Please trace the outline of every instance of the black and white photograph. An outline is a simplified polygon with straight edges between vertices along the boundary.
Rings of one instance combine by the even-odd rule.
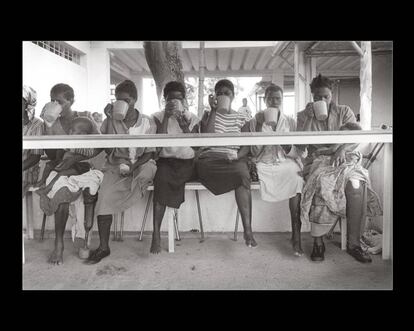
[[[22,49],[22,290],[199,291],[244,291],[393,290],[393,40],[261,40],[252,41],[178,40],[104,41],[23,40]]]

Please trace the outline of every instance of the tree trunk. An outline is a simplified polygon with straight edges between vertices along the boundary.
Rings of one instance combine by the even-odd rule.
[[[181,81],[184,85],[184,75],[182,71],[182,63],[180,54],[182,50],[181,42],[173,41],[146,41],[144,43],[145,57],[152,74],[155,81],[159,104],[161,105],[162,92],[165,84],[171,81]]]

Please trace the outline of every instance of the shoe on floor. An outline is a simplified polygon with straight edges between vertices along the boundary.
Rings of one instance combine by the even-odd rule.
[[[310,256],[312,261],[323,261],[324,259],[325,246],[323,242],[322,245],[318,245],[315,243],[314,243],[312,252]]]
[[[110,250],[104,250],[100,248],[97,249],[91,252],[89,258],[83,263],[88,264],[94,264],[98,263],[104,258],[110,255]]]
[[[364,263],[368,263],[372,262],[372,260],[369,254],[363,251],[362,248],[357,246],[358,247],[351,248],[347,248],[347,253],[354,257],[357,261]]]

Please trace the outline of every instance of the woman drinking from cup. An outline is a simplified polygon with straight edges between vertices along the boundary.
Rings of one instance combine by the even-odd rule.
[[[195,154],[193,148],[189,147],[164,147],[159,149],[157,164],[157,171],[155,175],[154,182],[153,213],[153,233],[150,253],[157,254],[161,252],[161,244],[160,229],[163,217],[167,206],[171,208],[178,209],[184,201],[185,195],[185,183],[189,181],[193,176],[194,170],[194,158]],[[166,103],[165,110],[152,114],[157,127],[157,134],[195,133],[199,131],[198,126],[199,120],[197,116],[189,112],[186,102],[186,92],[185,87],[181,82],[173,81],[166,84],[164,88],[163,93]]]
[[[156,148],[140,147],[132,148],[111,148],[105,149],[107,155],[105,164],[103,168],[104,176],[100,189],[95,211],[97,219],[100,243],[99,247],[91,253],[85,264],[94,264],[99,262],[105,257],[110,255],[109,240],[113,214],[121,213],[136,203],[138,199],[142,198],[148,186],[151,185],[156,171],[156,166],[153,156]],[[103,122],[100,130],[104,134],[124,134],[139,135],[156,133],[156,126],[152,118],[143,114],[134,107],[138,97],[136,86],[131,80],[125,80],[116,86],[115,93],[116,101],[106,106],[104,111],[107,117]]]
[[[251,151],[253,159],[257,166],[257,171],[259,179],[261,196],[263,200],[271,202],[277,202],[289,199],[289,207],[291,216],[292,236],[292,244],[295,256],[299,256],[303,255],[301,243],[300,199],[304,182],[299,173],[301,170],[300,162],[294,145],[288,154],[282,146],[278,145],[265,145],[263,146],[251,146]],[[295,125],[294,121],[283,114],[281,109],[283,97],[283,90],[275,84],[270,84],[265,91],[265,102],[268,109],[258,112],[250,122],[250,132],[284,132],[295,131]]]
[[[196,168],[198,177],[201,183],[209,189],[213,194],[218,195],[235,190],[236,202],[241,215],[244,229],[244,236],[245,242],[248,247],[256,247],[257,244],[253,236],[251,225],[252,207],[251,192],[250,187],[251,181],[249,172],[247,155],[250,149],[249,146],[223,146],[219,147],[204,147],[200,148],[200,153],[196,162]],[[237,133],[249,131],[249,126],[244,115],[237,112],[231,108],[231,104],[234,98],[234,84],[230,81],[226,79],[217,82],[215,86],[215,96],[210,96],[209,100],[211,111],[204,114],[201,124],[201,133]]]
[[[72,87],[66,84],[60,84],[53,86],[50,92],[50,97],[51,101],[45,105],[40,116],[44,121],[44,135],[69,135],[71,130],[72,124],[75,119],[83,116],[88,118],[92,124],[92,133],[99,134],[92,116],[90,112],[79,112],[71,110],[74,102],[74,91]],[[95,187],[100,184],[100,178],[90,178],[89,182],[81,192],[74,192],[70,191],[69,186],[59,188],[53,195],[53,200],[57,207],[54,212],[55,218],[55,243],[54,250],[50,256],[49,262],[55,265],[59,265],[63,263],[63,252],[64,248],[63,239],[67,221],[69,214],[69,204],[76,201],[82,192],[84,207],[84,213],[85,217],[93,217],[93,213],[97,197],[97,193],[91,194],[89,187]],[[95,150],[84,148],[79,150],[70,157],[62,160],[60,157],[64,151],[60,150],[46,149],[45,151],[50,161],[50,166],[59,172],[67,170],[71,168],[77,163],[91,158],[95,156]],[[84,244],[83,233],[79,233],[79,240],[76,241],[81,248]],[[76,219],[83,226],[84,220]],[[76,210],[77,215],[81,215],[81,211]]]
[[[311,257],[312,261],[323,261],[325,249],[323,237],[330,229],[338,217],[347,217],[347,252],[357,260],[364,263],[371,262],[370,256],[362,250],[360,243],[360,235],[366,216],[376,216],[382,213],[379,200],[375,193],[371,190],[368,171],[361,166],[362,158],[361,153],[357,151],[358,144],[343,144],[336,146],[331,156],[325,156],[323,151],[332,144],[324,145],[308,145],[308,157],[304,160],[305,168],[311,169],[303,190],[301,205],[301,215],[302,221],[311,221],[311,235],[315,238]],[[328,78],[320,75],[313,79],[310,85],[314,102],[307,105],[305,109],[297,114],[297,131],[338,131],[349,123],[356,123],[355,115],[349,106],[343,105],[336,105],[332,100],[332,88],[333,82]]]

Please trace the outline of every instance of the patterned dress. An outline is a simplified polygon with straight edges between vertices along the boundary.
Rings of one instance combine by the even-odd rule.
[[[152,184],[156,169],[156,165],[155,160],[151,159],[134,170],[132,175],[125,177],[120,174],[120,165],[123,164],[131,165],[146,153],[154,152],[157,150],[152,147],[136,147],[134,148],[118,148],[106,149],[107,157],[105,164],[103,168],[104,177],[98,193],[98,200],[95,209],[96,216],[101,215],[109,215],[119,213],[131,207],[136,203],[137,199],[142,198],[148,186]],[[134,135],[151,134],[156,134],[156,126],[153,119],[141,113],[140,112],[136,122],[132,127],[127,128],[123,121],[106,118],[103,122],[101,129],[102,134],[130,134]]]
[[[362,167],[362,156],[359,151],[346,152],[346,162],[337,167],[330,166],[330,156],[320,156],[316,158],[312,156],[314,151],[321,147],[328,147],[331,145],[310,145],[308,148],[308,157],[304,164],[310,165],[310,172],[302,192],[301,207],[301,217],[302,221],[311,221],[311,236],[318,237],[324,235],[329,231],[333,223],[340,217],[346,217],[346,203],[345,187],[348,181],[353,179],[361,181],[366,189],[363,196],[363,203],[367,209],[367,216],[377,216],[382,215],[382,211],[379,199],[375,192],[371,188],[368,171]],[[352,110],[347,106],[330,104],[329,116],[326,121],[317,121],[312,112],[305,110],[298,113],[298,126],[297,131],[334,131],[339,130],[341,126],[349,122],[357,122]]]

